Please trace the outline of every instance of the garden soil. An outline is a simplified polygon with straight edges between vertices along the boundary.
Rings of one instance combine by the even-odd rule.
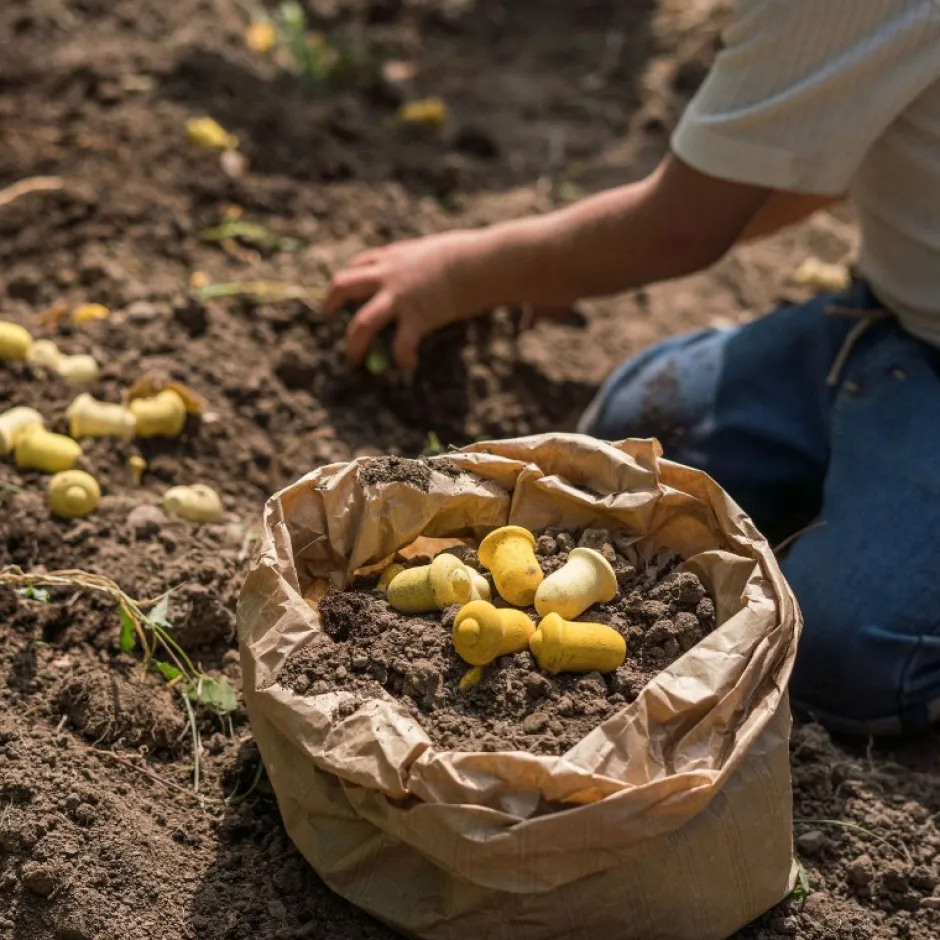
[[[397,699],[440,749],[490,752],[514,750],[553,755],[563,755],[602,722],[633,701],[647,682],[715,628],[715,606],[696,574],[672,571],[681,560],[677,555],[637,571],[635,552],[625,556],[615,550],[606,530],[586,530],[580,542],[598,545],[618,576],[618,595],[609,603],[593,605],[577,619],[608,624],[625,638],[628,658],[614,673],[552,676],[539,670],[529,651],[502,657],[486,668],[481,682],[461,693],[459,684],[470,668],[456,653],[452,637],[457,605],[435,614],[403,615],[389,605],[381,591],[364,587],[326,594],[317,605],[324,635],[288,658],[278,680],[299,695],[320,695],[332,691],[352,692],[354,698],[340,706],[343,718],[371,699]],[[546,575],[562,566],[576,543],[571,532],[542,533],[538,542],[539,564]],[[458,552],[469,563],[475,562],[475,551]],[[539,619],[534,607],[526,611],[535,624]],[[490,577],[491,594],[500,602]]]
[[[0,463],[0,564],[89,570],[115,578],[130,595],[147,599],[175,586],[168,614],[179,640],[206,671],[240,682],[233,610],[265,497],[312,467],[365,454],[416,455],[435,437],[446,444],[571,427],[598,382],[620,359],[658,337],[698,326],[738,323],[799,292],[789,274],[809,253],[840,261],[855,243],[849,222],[827,215],[770,242],[739,251],[707,274],[601,304],[560,322],[525,330],[512,311],[450,331],[429,343],[414,382],[347,369],[340,353],[341,326],[319,319],[315,303],[196,302],[188,289],[194,271],[217,281],[275,280],[321,290],[334,267],[363,246],[549,208],[588,191],[643,175],[663,152],[672,123],[708,68],[726,12],[719,3],[682,0],[523,3],[369,0],[310,3],[316,26],[329,29],[356,21],[371,50],[415,66],[395,69],[398,79],[322,94],[244,44],[246,12],[235,0],[112,0],[7,0],[0,7],[0,187],[37,174],[62,177],[62,191],[28,195],[0,209],[0,314],[56,339],[67,352],[92,351],[105,366],[97,396],[111,399],[152,369],[191,385],[210,405],[178,440],[143,442],[149,471],[136,487],[124,463],[136,445],[95,442],[85,452],[105,491],[101,511],[85,522],[51,522],[44,506],[41,477]],[[118,651],[119,620],[108,598],[56,590],[47,603],[0,587],[0,940],[376,938],[392,934],[327,891],[285,837],[241,708],[229,725],[203,715],[200,793],[193,794],[193,754],[180,695],[154,681],[140,682],[138,656]],[[788,900],[739,933],[737,940],[794,936],[814,940],[927,940],[940,934],[940,734],[875,744],[834,740],[814,724],[801,724],[792,743],[798,854],[810,895]],[[37,406],[58,430],[72,391],[26,367],[0,367],[0,403]],[[198,481],[218,487],[228,514],[222,525],[197,527],[166,518],[157,504],[167,485]],[[205,244],[198,233],[221,220],[229,205],[301,246],[275,253]],[[183,129],[186,118],[209,113],[239,137],[249,168],[235,180],[221,172],[218,155],[190,148]],[[450,109],[444,129],[404,135],[391,120],[399,100],[441,94]],[[65,322],[41,329],[37,315],[58,303],[105,302],[114,315],[79,331]]]

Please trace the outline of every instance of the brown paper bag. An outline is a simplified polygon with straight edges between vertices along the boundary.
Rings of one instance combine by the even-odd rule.
[[[797,605],[765,540],[728,496],[705,474],[663,460],[654,440],[606,444],[581,435],[555,434],[482,444],[428,462],[427,490],[402,481],[364,485],[357,474],[368,458],[318,469],[274,496],[265,509],[262,545],[240,597],[238,618],[246,698],[252,726],[289,835],[326,883],[349,900],[405,934],[445,940],[584,938],[612,940],[720,940],[772,906],[792,889],[791,796],[787,745],[790,720],[786,691],[801,623]],[[315,601],[328,583],[341,589],[361,567],[380,562],[419,536],[478,539],[505,523],[531,528],[627,527],[642,537],[637,549],[649,555],[666,546],[684,556],[715,597],[718,628],[648,684],[639,697],[558,758],[517,752],[465,753],[436,750],[420,726],[392,701],[372,700],[343,720],[330,718],[345,692],[302,698],[278,683],[278,672],[288,657],[320,631]]]

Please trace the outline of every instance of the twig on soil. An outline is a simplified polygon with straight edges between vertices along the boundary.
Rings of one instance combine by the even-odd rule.
[[[19,181],[0,191],[0,208],[4,207],[25,195],[37,192],[45,192],[58,191],[64,189],[66,184],[62,178],[58,177],[37,176]]]
[[[188,720],[192,736],[193,750],[193,792],[197,795],[199,791],[200,775],[200,754],[201,742],[195,715],[192,705],[184,690],[182,694],[183,701],[187,712]]]
[[[176,685],[182,696],[188,719],[187,726],[192,735],[194,754],[194,791],[198,793],[201,767],[201,743],[193,703],[201,704],[222,717],[237,708],[236,694],[225,678],[213,679],[202,672],[170,634],[171,625],[166,619],[166,609],[169,592],[154,600],[136,601],[128,595],[113,581],[106,577],[78,570],[68,570],[38,573],[26,573],[16,565],[0,568],[0,584],[19,585],[26,589],[34,589],[38,586],[76,588],[107,594],[116,604],[121,621],[120,645],[123,652],[130,653],[135,647],[135,637],[143,651],[142,669],[144,674],[152,667],[171,685]],[[172,662],[158,661],[153,657],[160,648]],[[145,614],[144,607],[151,609]]]
[[[798,818],[793,821],[800,825],[828,825],[856,832],[867,836],[886,846],[905,860],[910,864],[912,860],[905,845],[901,841],[897,846],[878,834],[857,824],[841,820],[814,818]]]
[[[107,750],[87,746],[85,750],[94,754],[106,757],[140,774],[165,787],[190,797],[201,803],[216,803],[221,801],[198,794],[194,794],[191,790],[164,778],[149,769],[140,766],[127,759]]]

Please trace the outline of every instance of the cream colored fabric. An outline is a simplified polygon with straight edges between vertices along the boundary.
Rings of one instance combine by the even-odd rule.
[[[909,331],[940,347],[940,0],[735,0],[733,21],[724,35],[725,45],[714,68],[680,122],[672,141],[674,153],[694,168],[714,176],[781,190],[834,195],[848,190],[858,210],[862,233],[859,270]]]

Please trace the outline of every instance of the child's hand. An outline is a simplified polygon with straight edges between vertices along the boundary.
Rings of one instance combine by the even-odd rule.
[[[483,231],[459,231],[402,242],[367,251],[358,256],[334,276],[323,313],[330,317],[350,301],[367,301],[349,323],[346,335],[348,357],[354,363],[361,363],[375,335],[392,321],[398,321],[391,350],[395,363],[409,373],[417,367],[419,345],[423,337],[450,323],[475,316],[487,308],[482,282],[486,275],[475,262],[479,259]]]

